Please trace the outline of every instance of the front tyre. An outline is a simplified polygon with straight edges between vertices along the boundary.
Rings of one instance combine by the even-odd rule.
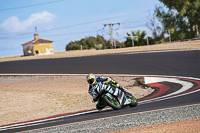
[[[137,99],[133,96],[132,95],[129,99],[131,100],[131,103],[128,105],[131,107],[136,107],[138,102],[137,103]]]
[[[117,100],[118,99],[112,99],[109,97],[105,95],[102,97],[102,98],[105,103],[109,106],[116,110],[117,110],[121,109],[121,105],[120,104]]]

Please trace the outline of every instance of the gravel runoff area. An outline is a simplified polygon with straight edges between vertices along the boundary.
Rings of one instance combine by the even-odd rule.
[[[88,93],[88,84],[86,80],[86,76],[0,76],[0,125],[4,125],[14,123],[43,118],[60,114],[63,114],[71,112],[75,112],[83,110],[94,109],[96,104],[92,102],[92,97]],[[138,99],[143,97],[153,92],[155,90],[150,87],[140,87],[137,85],[136,78],[132,77],[113,77],[114,80],[118,81],[118,83],[127,88],[129,92],[130,92]]]
[[[169,124],[175,121],[194,120],[195,118],[196,124],[197,125],[192,125],[192,129],[186,126],[187,127],[181,127],[181,124],[179,125],[182,130],[177,128],[177,127],[172,131],[167,131],[169,130],[165,128],[159,129],[158,133],[159,132],[182,132],[180,133],[187,132],[192,132],[199,133],[200,131],[200,110],[200,104],[196,104],[198,105],[192,105],[184,107],[175,108],[149,112],[144,112],[132,115],[130,115],[118,117],[113,118],[96,120],[94,121],[84,122],[77,124],[65,125],[61,125],[56,127],[44,129],[36,131],[31,131],[31,133],[66,133],[64,132],[71,133],[88,133],[111,132],[109,131],[117,132],[121,132],[122,129],[126,129],[131,128],[126,132],[137,132],[138,130],[134,130],[138,127],[142,127],[145,125],[153,125],[158,124],[165,123]],[[148,132],[147,130],[139,130],[139,133],[144,132]],[[149,132],[155,132],[153,130],[149,130]],[[148,127],[153,129],[153,126]]]

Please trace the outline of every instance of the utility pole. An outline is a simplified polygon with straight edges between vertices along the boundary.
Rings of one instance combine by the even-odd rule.
[[[80,48],[82,51],[82,45],[81,43]]]
[[[169,40],[171,43],[171,38],[170,29],[169,32]]]
[[[108,25],[110,28],[110,41],[112,48],[116,48],[116,46],[113,36],[113,26],[117,24],[120,25],[120,23],[114,23],[110,24],[104,24],[104,28]]]
[[[132,41],[132,45],[134,48],[134,39],[133,35],[131,37]]]
[[[131,37],[132,41],[132,45],[134,48],[134,37],[137,37],[134,32],[131,34],[127,33],[128,37],[132,36]]]
[[[113,32],[113,24],[109,24],[110,28],[110,41],[113,49],[113,46],[116,48],[114,45]]]
[[[149,41],[147,36],[147,45],[149,45]]]

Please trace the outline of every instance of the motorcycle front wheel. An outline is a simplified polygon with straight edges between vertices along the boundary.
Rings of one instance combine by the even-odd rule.
[[[105,103],[112,108],[116,110],[117,110],[121,109],[121,105],[120,104],[117,100],[117,99],[112,98],[112,99],[109,97],[105,95],[102,97],[102,98]]]
[[[131,103],[128,105],[131,107],[136,107],[138,102],[137,103],[137,99],[133,96],[132,95],[129,99],[131,100]]]

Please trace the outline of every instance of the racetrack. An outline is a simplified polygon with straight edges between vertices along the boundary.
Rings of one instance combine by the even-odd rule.
[[[200,78],[200,72],[199,70],[200,66],[200,50],[192,50],[190,51],[182,51],[160,52],[155,52],[133,53],[121,54],[103,55],[95,56],[75,57],[54,59],[50,59],[28,60],[21,61],[1,62],[0,65],[0,73],[16,73],[49,74],[86,74],[92,72],[96,74],[125,74],[148,75],[159,75],[180,76],[193,77]]]
[[[92,72],[96,74],[126,74],[149,75],[168,75],[166,79],[173,79],[172,81],[160,80],[161,76],[159,79],[154,79],[157,84],[156,85],[162,84],[162,85],[170,87],[170,93],[168,92],[150,98],[155,98],[147,102],[141,100],[139,105],[135,108],[127,108],[122,110],[114,111],[110,110],[106,110],[102,112],[90,112],[82,115],[76,116],[71,116],[64,119],[60,118],[59,117],[57,125],[75,122],[75,120],[82,121],[120,115],[140,112],[149,110],[169,107],[192,104],[196,103],[200,103],[199,93],[199,89],[200,67],[200,63],[199,59],[200,55],[200,50],[194,50],[190,51],[180,51],[166,52],[138,53],[134,53],[111,55],[105,55],[85,57],[80,57],[56,59],[36,60],[28,61],[6,62],[0,63],[0,73],[33,73],[37,74],[41,73],[60,74],[84,74]],[[176,94],[173,94],[178,91],[186,85],[175,82],[176,79],[183,82],[187,82],[192,85],[184,91]],[[43,124],[38,127],[31,127],[34,128],[41,128],[45,126],[43,125],[50,126],[54,125],[56,123],[44,122],[48,124]],[[194,92],[186,95],[183,95],[185,93],[189,93],[190,92]],[[168,76],[179,76],[174,78]],[[183,78],[185,77],[195,77],[193,78]],[[167,95],[167,99],[163,98],[163,97]],[[179,95],[182,96],[176,97],[171,97]],[[26,129],[19,130],[19,131],[28,130]],[[162,100],[157,96],[162,97]],[[160,100],[156,100],[156,97]],[[149,98],[144,99],[148,100]],[[174,95],[169,96],[171,94]],[[147,82],[151,83],[150,81]]]

